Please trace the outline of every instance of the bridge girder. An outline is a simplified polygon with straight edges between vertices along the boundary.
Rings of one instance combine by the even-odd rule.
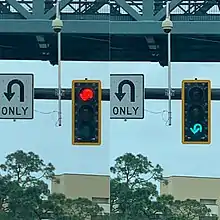
[[[134,0],[131,4],[124,0],[116,0],[113,2],[107,2],[107,0],[89,0],[85,2],[82,0],[78,0],[78,2],[71,0],[61,0],[60,5],[61,12],[61,17],[64,22],[63,34],[79,33],[114,34],[130,34],[153,35],[162,34],[161,24],[160,20],[164,19],[165,15],[165,9],[163,1],[155,0]],[[52,33],[53,31],[51,27],[51,19],[55,17],[56,11],[55,4],[55,0],[22,0],[18,1],[14,0],[6,0],[0,2],[0,9],[1,13],[0,22],[0,33],[31,33],[35,34],[40,33]],[[204,4],[198,3],[197,5],[183,0],[172,0],[170,5],[171,15],[174,25],[173,34],[220,34],[220,29],[216,27],[220,26],[220,14],[207,14],[207,10],[218,4],[218,0],[204,0]],[[106,5],[111,7],[103,13],[97,10]],[[115,12],[112,8],[120,8],[124,10],[124,12],[118,11],[117,16]],[[177,9],[181,9],[182,13],[178,13]],[[183,7],[188,8],[188,10],[183,11]],[[159,10],[156,8],[162,8]]]
[[[127,47],[123,49],[130,55],[136,53],[142,54],[143,58],[138,58],[138,60],[146,60],[143,55],[146,47],[151,55],[151,60],[155,61],[166,55],[166,50],[164,41],[165,35],[161,27],[161,22],[165,17],[165,7],[166,1],[160,0],[61,0],[60,5],[61,15],[64,25],[62,32],[63,36],[72,37],[78,36],[82,38],[89,35],[97,40],[99,36],[106,37],[105,40],[109,45],[109,38],[107,36],[113,37],[124,36],[120,43],[128,37],[130,42],[132,37],[135,45],[135,36],[140,37],[144,49],[140,51],[140,45],[131,49]],[[55,34],[53,33],[51,20],[55,18],[56,10],[55,6],[56,0],[0,0],[0,35],[19,35],[26,36],[30,35],[36,37],[36,41],[39,51],[44,54],[42,59],[51,59],[51,51],[56,51]],[[198,36],[197,41],[206,41],[209,36],[212,38],[220,35],[220,19],[219,0],[200,0],[196,1],[184,0],[172,0],[170,5],[171,13],[171,18],[174,24],[172,34],[178,36],[186,35],[195,37]],[[0,59],[2,55],[9,52],[3,52],[9,49],[4,49],[5,45],[0,45]],[[207,59],[203,56],[202,60],[220,60],[212,54]],[[193,53],[198,54],[198,45],[192,40],[196,45],[197,49],[193,49]],[[178,53],[178,60],[182,60],[182,56]],[[98,50],[95,44],[90,47]],[[123,52],[114,51],[114,53],[119,54]],[[175,37],[174,42],[179,42]],[[98,57],[104,57],[104,55],[98,55]],[[212,44],[210,39],[209,46]],[[118,60],[113,57],[112,60]],[[119,50],[120,46],[115,49]],[[82,47],[77,50],[81,51]],[[30,38],[30,42],[34,41]],[[110,48],[106,46],[106,50]]]
[[[90,33],[109,35],[107,34],[116,35],[159,35],[163,34],[160,21],[136,21],[132,22],[126,21],[121,22],[113,21],[97,21],[93,20],[89,21],[85,21],[73,20],[75,21],[64,20],[64,26],[62,32],[64,34],[92,34]],[[32,19],[24,20],[2,19],[0,22],[0,33],[23,34],[53,34],[50,20],[44,20]],[[197,21],[190,24],[190,28],[188,22],[180,21],[176,21],[172,34],[181,34],[204,35],[204,33],[207,35],[220,35],[220,30],[219,28],[220,22],[210,21],[206,23]]]

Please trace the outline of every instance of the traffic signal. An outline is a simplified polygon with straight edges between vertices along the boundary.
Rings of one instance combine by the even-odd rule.
[[[72,145],[101,145],[101,100],[102,96],[101,81],[99,80],[73,80],[72,83]]]
[[[182,83],[182,144],[211,144],[211,84],[210,80],[199,80],[183,80]]]

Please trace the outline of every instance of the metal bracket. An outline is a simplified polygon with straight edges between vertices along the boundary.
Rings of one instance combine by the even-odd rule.
[[[169,96],[169,89],[166,89],[165,92],[165,96]],[[175,95],[175,90],[172,90],[171,88],[171,97]]]
[[[59,94],[59,89],[55,89],[55,94],[58,98]],[[61,90],[61,96],[62,98],[65,94],[65,90]]]

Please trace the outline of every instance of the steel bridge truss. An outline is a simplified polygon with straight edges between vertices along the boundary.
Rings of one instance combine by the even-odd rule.
[[[95,60],[123,60],[139,61],[146,60],[160,62],[166,64],[166,60],[165,56],[166,50],[164,41],[165,35],[161,27],[161,22],[165,17],[165,11],[166,0],[61,0],[60,4],[61,14],[61,18],[64,23],[62,33],[64,41],[68,42],[67,48],[77,40],[79,40],[74,48],[76,54],[72,57],[69,51],[65,51],[66,60],[93,60],[93,56],[85,49],[88,46],[86,42],[90,39],[98,42],[92,44],[89,50],[99,51],[111,49],[113,55],[108,55],[101,52],[96,54]],[[35,55],[33,59],[50,60],[54,65],[56,61],[55,55],[50,55],[56,53],[56,42],[51,25],[56,13],[55,0],[0,0],[0,39],[2,43],[0,46],[0,58],[5,59],[18,59],[21,48],[16,53],[16,48],[25,36],[35,36],[34,48],[38,50],[39,55]],[[194,57],[198,56],[199,51],[201,48],[201,43],[206,44],[207,49],[216,50],[216,46],[212,42],[220,43],[219,39],[220,33],[220,0],[172,0],[170,5],[171,15],[174,26],[172,31],[174,43],[178,41],[176,48],[173,52],[176,57],[176,61],[188,61],[185,54],[180,54],[180,51],[185,47],[188,38],[197,40],[192,45]],[[220,61],[220,56],[217,58],[211,54],[208,58],[201,54],[201,61]],[[28,53],[21,57],[21,59],[29,59],[31,55]],[[33,38],[25,40],[27,44],[33,44]],[[136,45],[135,49],[125,49],[134,44]],[[194,58],[190,58],[189,61],[194,61]],[[10,37],[14,35],[18,38]],[[14,42],[9,44],[9,40]],[[80,44],[80,49],[76,46]],[[124,37],[126,34],[126,42]],[[81,48],[83,44],[85,48]],[[135,53],[135,57],[131,56]]]
[[[117,0],[113,1],[103,0],[61,0],[61,16],[64,23],[63,34],[81,33],[88,34],[94,33],[105,34],[138,34],[153,35],[162,33],[161,25],[160,21],[164,19],[165,15],[165,7],[166,1],[162,0]],[[55,0],[0,0],[0,33],[52,33],[51,24],[50,20],[54,18],[55,14]],[[171,9],[172,19],[175,23],[174,34],[220,34],[219,23],[220,19],[219,0],[186,0],[171,0]]]

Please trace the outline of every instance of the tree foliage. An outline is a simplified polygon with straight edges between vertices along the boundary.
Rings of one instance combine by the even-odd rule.
[[[102,214],[103,210],[103,208],[102,208],[96,204],[93,204],[92,201],[89,200],[84,198],[77,198],[79,199],[70,200],[72,199],[67,199],[66,206],[66,215],[71,216],[76,219],[78,220],[82,220],[89,219],[89,217],[97,216],[98,214]]]
[[[111,167],[110,170],[113,174],[115,174],[116,178],[122,182],[126,183],[130,188],[140,187],[141,185],[146,183],[146,181],[155,180],[163,180],[163,176],[162,174],[163,170],[161,166],[157,164],[156,166],[153,166],[152,162],[148,160],[148,158],[147,157],[140,154],[136,155],[134,155],[131,153],[126,153],[126,154],[115,159],[115,166]]]
[[[177,218],[182,219],[193,220],[197,218],[195,217],[203,217],[210,213],[211,210],[209,209],[204,205],[199,203],[198,201],[194,200],[192,200],[188,199],[183,201],[175,200],[173,203],[173,207],[172,205],[173,212]]]
[[[54,167],[51,163],[45,164],[43,160],[37,155],[32,152],[30,152],[26,153],[21,150],[19,150],[14,153],[8,155],[7,154],[5,163],[0,165],[1,170],[2,170],[11,181],[15,181],[21,186],[25,187],[32,186],[39,183],[38,182],[38,181],[44,179],[50,179],[54,176],[54,172],[55,168]]]
[[[175,200],[173,196],[169,195],[163,195],[159,197],[158,197],[156,202],[158,210],[166,220],[192,220],[206,216],[211,216],[211,210],[204,205],[197,201],[198,200],[187,199],[183,201],[177,200]]]
[[[20,150],[6,156],[6,162],[0,165],[1,174],[0,175],[0,219],[5,220],[33,220],[37,219],[39,220],[47,218],[58,219],[64,217],[72,217],[76,220],[86,219],[83,217],[95,216],[99,214],[103,211],[98,205],[94,205],[90,200],[83,198],[75,199],[75,200],[66,198],[64,194],[51,194],[46,181],[50,180],[54,181],[55,176],[54,173],[55,167],[50,163],[46,164],[40,157],[32,152],[26,153]]]
[[[85,198],[70,199],[61,194],[51,194],[47,184],[47,180],[55,181],[54,166],[50,163],[46,164],[40,157],[32,152],[26,153],[20,150],[6,156],[6,162],[0,165],[0,219],[5,220],[29,220],[56,219],[56,220],[63,219],[79,220],[83,220],[91,218],[94,220],[109,220],[109,215],[103,215],[103,208]],[[184,201],[175,200],[171,195],[159,195],[157,189],[156,182],[166,182],[163,177],[163,168],[159,165],[154,165],[147,157],[140,154],[134,155],[129,152],[115,159],[115,165],[110,168],[112,175],[110,186],[111,194],[110,198],[111,220],[144,220],[153,219],[176,220],[193,220],[197,217],[201,217],[210,214],[210,210],[205,205],[201,205],[198,201],[188,199]]]
[[[152,162],[148,160],[148,158],[140,154],[134,155],[130,153],[126,153],[125,155],[118,157],[115,161],[115,166],[110,168],[110,170],[113,174],[114,178],[111,179],[111,213],[118,213],[127,218],[136,219],[134,218],[146,217],[154,215],[155,210],[152,207],[152,200],[156,199],[158,193],[155,186],[150,180],[159,181],[163,181],[162,173],[163,169],[159,165],[153,166]]]
[[[114,166],[110,168],[113,178],[111,178],[111,215],[118,216],[118,219],[128,220],[153,219],[180,220],[191,220],[197,217],[205,216],[210,214],[210,210],[206,206],[201,204],[197,201],[188,199],[184,201],[175,200],[171,195],[165,195],[159,196],[157,189],[156,182],[163,182],[167,185],[167,181],[163,177],[163,168],[158,164],[154,166],[152,163],[147,157],[140,154],[134,155],[130,153],[127,153],[122,156],[116,158]]]

